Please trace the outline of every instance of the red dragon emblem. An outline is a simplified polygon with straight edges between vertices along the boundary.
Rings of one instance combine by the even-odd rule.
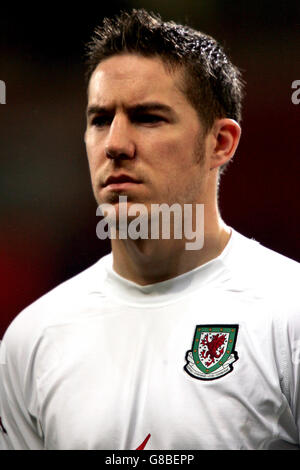
[[[236,342],[239,326],[238,324],[202,324],[196,325],[192,347],[186,354],[186,363],[183,370],[192,377],[201,380],[214,380],[224,376],[233,371],[233,363],[239,359],[238,353],[235,349]]]
[[[225,346],[224,344],[226,340],[226,334],[214,334],[210,342],[209,340],[209,336],[210,335],[206,334],[201,341],[201,345],[204,346],[200,354],[206,366],[208,367],[215,363],[215,361],[223,355]]]

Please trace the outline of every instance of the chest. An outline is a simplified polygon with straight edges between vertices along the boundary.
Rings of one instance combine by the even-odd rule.
[[[205,305],[205,309],[193,301],[171,307],[139,311],[138,309],[108,310],[106,315],[95,315],[84,321],[49,330],[44,339],[44,351],[39,360],[38,388],[39,416],[47,448],[76,449],[136,449],[147,436],[151,434],[146,448],[184,449],[255,448],[272,437],[277,425],[277,419],[284,406],[274,342],[274,328],[268,316],[262,316],[247,303]]]

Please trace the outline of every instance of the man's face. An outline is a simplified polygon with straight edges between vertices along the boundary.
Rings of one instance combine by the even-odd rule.
[[[209,163],[205,157],[205,143],[203,127],[196,112],[179,88],[181,77],[180,71],[172,73],[166,70],[161,60],[157,58],[147,58],[132,54],[112,56],[101,62],[92,75],[89,86],[87,124],[85,139],[93,189],[98,204],[109,203],[117,207],[120,194],[127,196],[128,208],[131,203],[142,203],[150,210],[150,204],[201,203],[205,202],[207,180],[209,172]],[[106,181],[111,177],[118,177],[125,174],[136,181],[126,182],[121,179]]]

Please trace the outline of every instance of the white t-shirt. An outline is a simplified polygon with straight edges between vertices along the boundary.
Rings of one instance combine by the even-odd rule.
[[[119,276],[112,270],[112,254],[105,256],[88,269],[54,289],[27,308],[12,322],[3,339],[0,351],[0,413],[2,420],[0,435],[0,448],[15,449],[78,449],[135,450],[147,439],[144,450],[276,449],[299,449],[300,409],[299,379],[300,375],[300,339],[299,264],[264,247],[233,230],[230,241],[221,255],[208,263],[173,279],[146,286],[140,286]]]

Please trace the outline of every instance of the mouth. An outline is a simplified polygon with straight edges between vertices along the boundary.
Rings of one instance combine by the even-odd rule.
[[[107,189],[116,191],[117,190],[123,190],[129,188],[133,186],[141,183],[142,182],[128,175],[124,174],[119,174],[121,175],[116,175],[108,177],[102,186]]]

